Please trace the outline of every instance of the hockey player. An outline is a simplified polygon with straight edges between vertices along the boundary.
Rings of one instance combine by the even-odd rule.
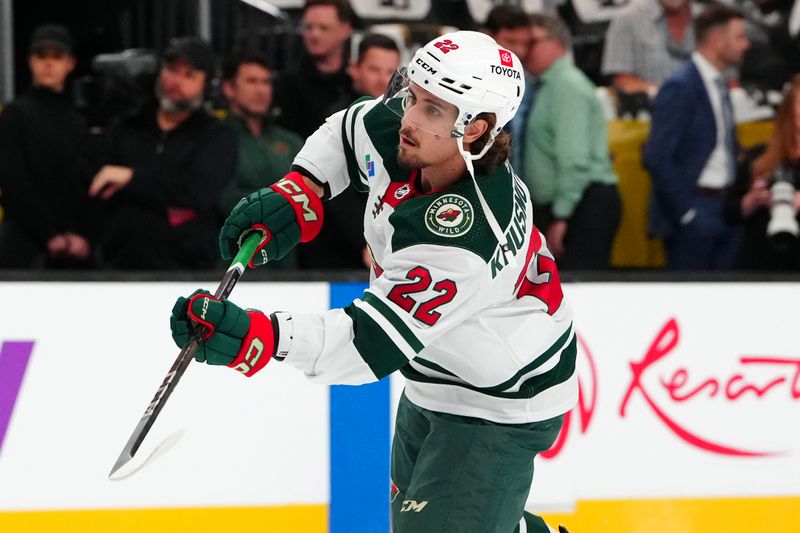
[[[408,381],[398,408],[392,454],[392,520],[395,533],[494,532],[552,532],[542,519],[522,511],[532,482],[534,456],[552,446],[566,413],[577,401],[576,340],[569,307],[562,295],[557,269],[540,232],[533,226],[531,200],[525,186],[508,164],[509,138],[500,130],[512,118],[524,94],[524,76],[518,58],[484,34],[463,31],[441,36],[418,50],[407,68],[398,72],[383,98],[362,100],[329,118],[307,141],[284,180],[247,196],[233,209],[219,236],[223,258],[233,256],[243,235],[256,229],[268,235],[252,264],[280,258],[299,242],[309,241],[318,233],[323,221],[323,200],[352,186],[370,193],[364,218],[365,236],[373,258],[372,282],[362,297],[347,307],[318,314],[242,310],[230,301],[219,301],[201,290],[176,302],[170,322],[177,345],[187,343],[197,323],[205,326],[206,336],[196,354],[198,361],[229,366],[250,377],[273,358],[296,367],[317,383],[358,384],[375,381],[399,369]]]

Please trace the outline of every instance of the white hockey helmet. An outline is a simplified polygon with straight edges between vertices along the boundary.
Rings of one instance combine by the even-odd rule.
[[[489,35],[471,31],[459,31],[444,35],[431,41],[416,52],[407,67],[399,69],[389,84],[383,102],[389,109],[413,123],[416,127],[438,136],[448,136],[456,138],[459,151],[465,162],[481,205],[491,229],[509,263],[516,264],[515,256],[511,253],[506,238],[476,181],[473,162],[484,156],[493,143],[496,136],[516,113],[524,95],[525,79],[520,60],[514,53],[501,47]],[[412,108],[409,112],[408,101],[414,96],[409,89],[412,84],[455,106],[458,112],[454,123],[449,124],[434,113],[418,112]],[[473,154],[465,148],[463,137],[467,127],[482,113],[494,113],[496,120],[489,139],[479,154]]]
[[[389,86],[386,97],[387,103],[392,98],[407,96],[407,86],[412,83],[439,98],[454,105],[458,110],[458,116],[449,134],[454,137],[462,137],[466,127],[481,113],[494,113],[496,121],[487,149],[495,137],[517,112],[525,90],[525,79],[520,60],[512,52],[501,47],[488,35],[471,31],[458,31],[436,38],[417,50],[407,67],[400,70]]]

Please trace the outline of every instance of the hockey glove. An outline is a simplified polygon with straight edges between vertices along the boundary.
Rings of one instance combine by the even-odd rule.
[[[204,337],[200,343],[194,357],[199,362],[205,362],[212,365],[225,365],[250,377],[266,365],[274,354],[276,344],[275,333],[271,319],[258,310],[244,310],[227,300],[219,300],[206,291],[198,290],[187,298],[179,297],[173,308],[170,321],[173,340],[181,349],[191,338],[199,327],[203,327]]]
[[[252,231],[261,230],[265,232],[266,238],[259,247],[250,262],[251,267],[263,265],[268,261],[282,258],[300,242],[307,242],[315,238],[321,229],[323,220],[323,208],[321,199],[306,185],[301,174],[297,172],[291,172],[282,179],[268,188],[261,189],[242,199],[233,209],[224,224],[220,234],[220,249],[222,258],[228,260],[236,254],[243,238]]]

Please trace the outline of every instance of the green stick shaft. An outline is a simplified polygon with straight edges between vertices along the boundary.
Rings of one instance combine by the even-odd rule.
[[[192,359],[202,336],[201,332],[195,335],[187,345],[183,348],[167,374],[134,430],[111,471],[109,477],[131,460],[136,453]],[[262,233],[253,233],[246,238],[243,243],[214,294],[218,298],[227,298],[246,269],[249,262],[263,238]]]

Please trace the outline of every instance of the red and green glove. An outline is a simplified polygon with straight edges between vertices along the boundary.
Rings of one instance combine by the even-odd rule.
[[[199,362],[205,362],[212,365],[225,365],[250,377],[264,367],[274,355],[277,344],[277,328],[273,323],[273,319],[256,310],[244,310],[227,300],[219,300],[206,291],[198,290],[187,298],[179,297],[174,306],[170,320],[173,340],[181,348],[189,342],[199,326],[203,327],[204,337],[200,342],[194,357]]]
[[[262,265],[269,261],[282,258],[300,242],[308,242],[317,236],[321,229],[323,221],[323,205],[321,199],[305,183],[302,175],[297,172],[291,172],[282,179],[268,188],[261,189],[244,198],[235,206],[226,220],[220,233],[220,251],[223,259],[231,259],[238,252],[242,239],[252,231],[259,230],[264,231],[266,235],[264,242],[258,247],[248,266],[254,267]]]

